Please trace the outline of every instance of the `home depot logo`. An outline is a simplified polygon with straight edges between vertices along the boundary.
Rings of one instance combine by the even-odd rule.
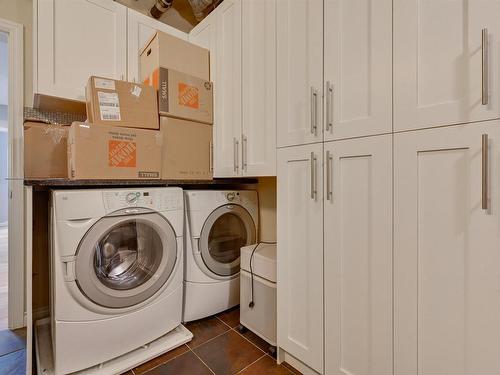
[[[179,105],[189,107],[195,109],[199,109],[199,92],[197,87],[188,85],[184,83],[180,82],[178,85],[178,99]]]
[[[137,147],[135,142],[118,141],[110,140],[108,143],[108,165],[111,167],[136,167],[136,151]]]

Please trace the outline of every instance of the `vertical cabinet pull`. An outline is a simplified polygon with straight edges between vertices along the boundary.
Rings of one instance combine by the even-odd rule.
[[[311,157],[310,161],[311,165],[311,171],[310,175],[311,179],[311,199],[315,200],[317,195],[317,189],[316,164],[316,157],[314,153],[315,152],[311,152]]]
[[[314,135],[318,134],[317,133],[317,98],[318,94],[317,90],[313,87],[311,85],[311,133]]]
[[[332,186],[333,170],[333,155],[329,152],[331,151],[326,151],[326,173],[327,195],[327,200],[332,201],[333,201],[333,190]]]
[[[239,143],[238,139],[234,138],[233,142],[233,149],[234,153],[233,157],[234,161],[234,172],[237,172],[238,170],[239,160],[238,155]]]
[[[212,172],[213,172],[214,168],[213,163],[213,142],[210,142],[209,145],[209,171]]]
[[[332,131],[333,129],[333,85],[330,81],[326,81],[326,86],[326,131]]]
[[[242,135],[242,170],[245,171],[247,170],[247,137],[244,135]]]
[[[488,182],[489,178],[488,177],[488,135],[483,133],[482,138],[482,209],[487,211],[488,207]]]
[[[482,101],[481,99],[482,105],[487,105],[489,101],[488,84],[489,79],[488,74],[488,28],[483,28],[482,31]]]

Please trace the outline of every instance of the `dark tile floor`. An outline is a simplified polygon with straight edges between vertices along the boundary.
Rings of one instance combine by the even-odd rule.
[[[184,325],[195,335],[191,342],[152,360],[128,372],[123,375],[139,375],[143,374],[150,375],[198,375],[211,374],[222,375],[239,374],[252,375],[259,374],[282,375],[301,374],[290,366],[277,365],[275,360],[266,353],[270,345],[250,331],[241,334],[237,328],[239,324],[239,309],[235,308],[211,317]]]
[[[16,331],[4,330],[0,330],[0,374],[19,375],[24,375],[26,366],[26,329],[14,330]]]

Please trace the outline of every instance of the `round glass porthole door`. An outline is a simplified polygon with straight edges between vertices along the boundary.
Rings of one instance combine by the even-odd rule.
[[[175,233],[169,223],[157,213],[147,213],[130,216],[112,216],[101,219],[87,233],[80,244],[77,254],[75,269],[76,273],[76,281],[83,294],[95,303],[104,307],[117,308],[130,307],[145,301],[156,293],[168,280],[173,271],[177,258],[177,245]]]
[[[256,239],[256,231],[254,222],[250,214],[242,207],[238,205],[226,205],[218,208],[208,217],[203,227],[200,238],[200,248],[203,261],[210,271],[221,276],[230,276],[239,272],[241,247],[255,243]]]

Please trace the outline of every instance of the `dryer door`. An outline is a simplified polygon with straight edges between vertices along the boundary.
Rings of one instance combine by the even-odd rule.
[[[177,259],[177,244],[175,232],[170,224],[163,216],[146,209],[134,209],[138,214],[130,215],[130,210],[115,213],[100,220],[94,224],[81,241],[76,255],[75,268],[77,285],[83,294],[93,302],[101,306],[112,308],[123,308],[137,305],[153,296],[169,279],[174,269]]]
[[[248,211],[240,205],[230,204],[219,207],[213,211],[206,220],[202,229],[199,241],[199,246],[203,261],[210,271],[220,276],[230,276],[238,273],[240,264],[240,251],[241,247],[252,244],[256,242],[256,230],[254,221]]]

